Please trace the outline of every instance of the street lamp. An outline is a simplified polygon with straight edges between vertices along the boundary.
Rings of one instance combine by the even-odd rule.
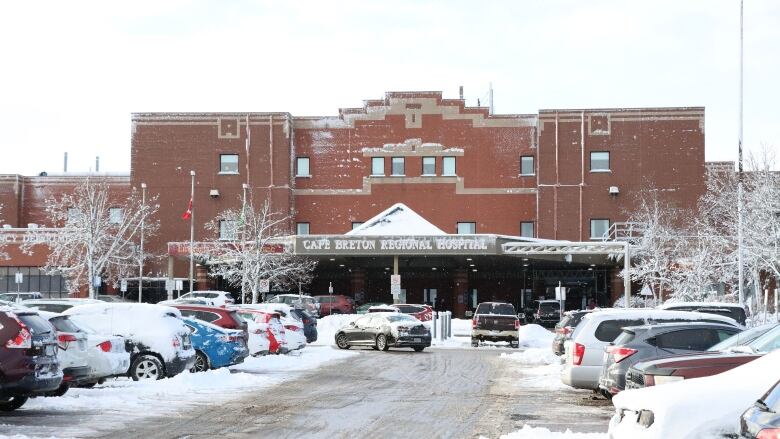
[[[142,195],[142,213],[140,229],[140,244],[139,267],[139,274],[138,299],[139,303],[142,302],[143,276],[144,254],[144,243],[145,221],[145,214],[146,216],[145,206],[146,190],[147,186],[146,183],[141,183]]]

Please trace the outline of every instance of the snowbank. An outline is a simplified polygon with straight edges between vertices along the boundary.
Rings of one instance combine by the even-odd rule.
[[[570,388],[561,382],[560,375],[562,367],[561,358],[553,354],[549,347],[543,348],[529,348],[522,351],[509,354],[505,353],[500,354],[500,358],[516,364],[517,377],[516,382],[521,386],[527,388],[532,388],[543,389],[551,391],[562,389]],[[530,365],[535,367],[527,367]]]
[[[317,340],[311,345],[330,346],[335,346],[335,334],[340,328],[347,325],[362,315],[355,314],[333,314],[318,319],[317,325],[318,335]]]
[[[522,429],[499,437],[502,439],[607,439],[608,435],[604,433],[577,433],[567,429],[565,432],[553,432],[546,428],[540,427],[532,427],[528,425],[524,425]]]
[[[550,348],[529,348],[522,351],[509,354],[505,353],[501,353],[501,358],[509,360],[520,364],[529,365],[538,365],[561,364],[561,358],[555,355]]]
[[[519,343],[521,347],[538,348],[547,348],[551,351],[551,345],[555,335],[550,331],[537,324],[528,324],[520,327],[519,332]]]
[[[734,433],[738,431],[740,415],[757,399],[777,382],[780,368],[780,351],[774,351],[761,358],[729,371],[713,376],[682,381],[669,384],[621,392],[612,399],[617,412],[611,419],[609,433],[616,439],[626,438],[635,439],[662,439],[672,437],[684,439],[719,437],[721,433]],[[647,429],[636,424],[636,415],[627,414],[621,421],[619,414],[624,408],[632,411],[651,410],[654,415],[654,423]]]

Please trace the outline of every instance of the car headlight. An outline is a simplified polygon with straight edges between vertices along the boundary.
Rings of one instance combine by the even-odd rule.
[[[684,380],[684,377],[680,376],[675,376],[655,375],[654,378],[655,385],[661,385]]]
[[[638,418],[638,424],[648,429],[654,422],[654,413],[649,410],[640,410]]]

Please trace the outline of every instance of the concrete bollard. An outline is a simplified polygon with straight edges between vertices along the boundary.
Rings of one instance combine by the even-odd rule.
[[[432,312],[432,339],[435,339],[437,335],[437,316],[438,312],[434,311],[435,312]]]

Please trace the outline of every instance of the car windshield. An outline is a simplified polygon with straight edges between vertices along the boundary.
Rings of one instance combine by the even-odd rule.
[[[545,303],[540,303],[539,310],[540,308],[540,312],[545,313],[553,312],[555,311],[559,311],[560,308],[560,304],[556,302],[543,302]]]
[[[73,307],[73,305],[67,304],[58,304],[38,303],[33,304],[26,304],[27,307],[39,310],[44,311],[55,313],[61,313]]]
[[[19,319],[35,334],[39,334],[48,333],[52,331],[52,326],[44,319],[38,315],[30,314],[23,314],[19,315]]]
[[[755,327],[736,334],[717,344],[708,349],[708,351],[725,351],[732,347],[742,345],[749,343],[772,329],[776,325],[765,325],[763,326]]]
[[[412,313],[416,313],[422,311],[421,307],[414,306],[410,305],[396,305],[395,307],[402,313],[410,314]]]
[[[396,315],[392,315],[385,317],[389,322],[402,322],[404,321],[415,322],[419,321],[414,317],[409,315],[403,314],[398,314]]]
[[[80,328],[75,325],[69,318],[65,317],[55,317],[48,320],[58,331],[63,332],[74,333],[81,332]]]
[[[513,305],[509,304],[497,303],[483,303],[478,306],[476,313],[479,314],[509,315],[515,315],[515,311]]]
[[[776,326],[776,327],[749,343],[749,346],[758,352],[769,352],[774,350],[780,348],[780,326]]]

